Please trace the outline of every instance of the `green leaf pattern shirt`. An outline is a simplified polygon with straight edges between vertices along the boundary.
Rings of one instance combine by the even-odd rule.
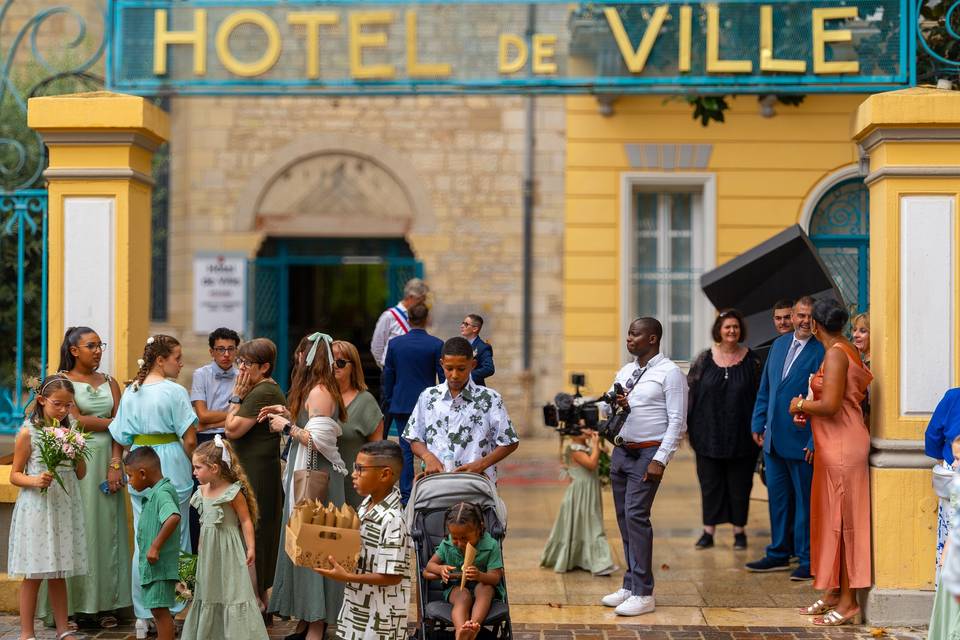
[[[451,396],[446,382],[422,391],[402,437],[407,440],[423,442],[432,454],[442,461],[445,457],[452,456],[454,467],[475,462],[489,454],[496,448],[517,443],[518,437],[506,411],[502,398],[495,390],[477,385],[471,380],[456,398]],[[484,470],[488,477],[494,482],[497,478],[495,465]]]

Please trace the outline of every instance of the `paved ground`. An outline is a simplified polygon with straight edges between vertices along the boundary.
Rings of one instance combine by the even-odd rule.
[[[750,548],[745,552],[732,551],[732,530],[728,527],[719,530],[716,549],[695,552],[693,544],[700,533],[700,505],[694,465],[689,451],[681,451],[669,467],[654,508],[656,583],[657,610],[651,614],[629,620],[615,617],[611,610],[596,604],[601,596],[619,587],[622,571],[609,578],[595,578],[584,572],[560,574],[539,567],[539,558],[566,486],[560,478],[559,450],[555,439],[528,439],[501,469],[500,489],[509,509],[508,533],[504,548],[516,640],[594,640],[640,638],[647,640],[805,640],[885,637],[914,640],[925,638],[925,630],[897,629],[880,630],[863,627],[825,630],[811,626],[810,619],[796,612],[796,607],[814,602],[816,596],[809,583],[790,583],[786,573],[749,574],[741,568],[744,562],[760,557],[769,539],[766,494],[759,482],[754,490],[748,531]],[[610,494],[606,490],[604,520],[617,564],[624,565]],[[18,639],[16,618],[0,616],[0,640]],[[133,638],[131,627],[89,637],[120,639]],[[271,630],[271,638],[281,638],[292,631],[290,623],[278,622]],[[55,639],[53,632],[38,634],[38,640]]]

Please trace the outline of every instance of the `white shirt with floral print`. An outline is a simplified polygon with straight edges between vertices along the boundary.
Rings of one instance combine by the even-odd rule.
[[[501,395],[493,389],[477,385],[471,379],[456,398],[451,395],[446,382],[423,391],[410,417],[403,435],[406,440],[422,442],[432,454],[442,461],[446,456],[452,456],[455,468],[481,459],[499,447],[511,445],[518,442],[518,437],[506,411]],[[484,470],[490,479],[496,481],[497,477],[495,465]]]

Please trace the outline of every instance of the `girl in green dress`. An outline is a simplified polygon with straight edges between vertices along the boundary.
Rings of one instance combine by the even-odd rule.
[[[83,429],[91,434],[88,446],[92,454],[87,463],[88,472],[80,482],[79,492],[84,514],[88,563],[88,573],[67,579],[69,614],[78,617],[81,624],[89,621],[103,628],[117,627],[117,610],[131,606],[130,550],[121,464],[122,447],[111,438],[108,428],[117,410],[121,393],[117,382],[104,373],[98,372],[106,345],[92,328],[82,326],[67,329],[61,346],[59,371],[72,381],[75,391],[74,417]],[[44,586],[40,599],[40,617],[52,620]]]
[[[191,607],[182,629],[181,640],[265,640],[268,636],[260,610],[258,598],[248,577],[248,569],[255,561],[254,523],[258,517],[258,503],[235,451],[219,434],[212,440],[199,445],[193,454],[192,467],[200,486],[191,498],[191,505],[199,511],[201,523],[195,591]]]
[[[572,443],[565,449],[563,454],[565,466],[572,481],[565,494],[555,523],[541,558],[541,565],[562,573],[578,568],[587,570],[596,575],[609,575],[616,570],[604,530],[600,481],[597,470],[601,448],[598,432],[584,429],[580,435],[572,438]]]

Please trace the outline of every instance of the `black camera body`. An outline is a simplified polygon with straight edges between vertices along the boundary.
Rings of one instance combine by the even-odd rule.
[[[581,435],[583,429],[597,429],[601,422],[599,404],[604,402],[615,407],[615,392],[605,394],[599,398],[595,399],[584,398],[580,392],[580,387],[585,385],[585,374],[573,373],[571,377],[571,382],[575,387],[575,394],[563,393],[556,394],[554,401],[543,406],[544,423],[546,427],[555,429],[560,436],[576,436]]]

